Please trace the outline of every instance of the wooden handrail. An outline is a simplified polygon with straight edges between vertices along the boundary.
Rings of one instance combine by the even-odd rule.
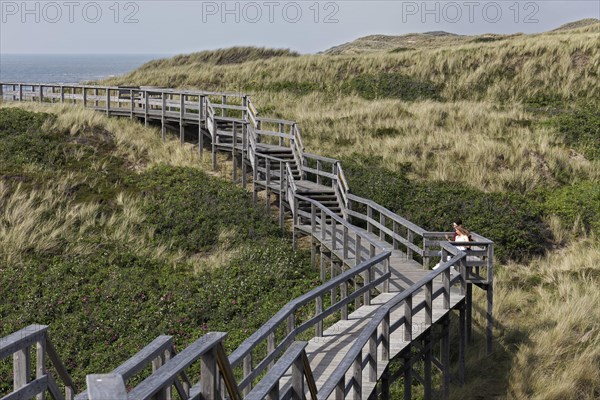
[[[48,326],[42,325],[31,325],[0,339],[0,359],[13,355],[13,368],[14,384],[13,391],[2,400],[28,398],[34,395],[44,393],[49,390],[54,398],[62,398],[52,375],[46,370],[46,356],[48,357],[65,386],[65,399],[71,400],[76,392],[76,388],[62,362],[56,353],[48,334]],[[35,370],[36,379],[30,382],[31,368],[30,349],[35,344],[37,353]]]
[[[216,347],[222,346],[222,342],[228,334],[220,332],[210,332],[197,340],[163,365],[152,374],[133,389],[129,394],[128,398],[139,400],[143,400],[150,399],[162,390],[171,386],[176,382],[178,376],[182,373],[194,362],[204,357],[203,367],[201,371],[201,382],[204,384],[195,386],[200,393],[206,398],[213,398],[216,391],[217,378],[216,369]],[[235,391],[229,394],[232,399],[240,399],[239,392]],[[188,397],[190,393],[184,394],[179,394]],[[228,388],[236,385],[227,385]]]
[[[325,283],[289,302],[278,311],[275,315],[253,334],[247,339],[230,355],[229,359],[232,366],[235,367],[239,365],[245,357],[249,355],[252,351],[282,324],[286,323],[289,316],[294,313],[297,309],[307,304],[325,294],[330,292],[334,288],[385,260],[389,259],[391,252],[384,252],[369,260],[365,261],[353,268],[346,271]],[[315,323],[343,307],[354,299],[351,298],[336,303],[329,308],[325,310],[320,314],[321,318],[314,317],[310,324],[304,324],[300,327],[296,328],[273,350],[271,354],[255,367],[250,375],[250,379],[246,376],[239,384],[241,388],[245,387],[248,381],[262,372],[266,367],[277,355],[282,353],[288,345],[294,340],[297,335],[310,328]],[[373,281],[370,288],[375,287],[381,282]],[[389,271],[385,278],[389,278]]]
[[[113,370],[110,374],[116,374],[122,376],[124,383],[139,372],[147,367],[151,363],[164,355],[165,351],[170,350],[173,346],[172,336],[162,335],[159,336],[132,357]],[[75,396],[75,400],[86,400],[88,396],[87,390]]]
[[[264,398],[277,399],[281,397],[286,397],[280,395],[280,380],[285,375],[288,370],[292,369],[290,390],[294,391],[294,398],[304,398],[304,377],[306,377],[310,395],[312,400],[317,400],[317,390],[307,358],[305,350],[308,342],[294,342],[277,362],[261,380],[259,384],[243,399],[246,400],[263,400]]]
[[[324,400],[328,399],[338,386],[345,378],[346,373],[350,369],[361,353],[363,349],[373,335],[377,333],[378,328],[383,321],[385,317],[389,315],[392,309],[396,309],[399,305],[429,284],[439,275],[444,274],[446,279],[450,284],[450,268],[458,262],[462,260],[466,257],[466,253],[460,252],[449,260],[440,265],[438,269],[433,271],[407,289],[399,293],[379,308],[371,318],[367,325],[363,328],[351,347],[346,354],[333,373],[321,388],[318,394],[318,400]],[[387,335],[393,333],[398,325],[390,324],[390,328],[387,332]],[[445,293],[445,291],[435,291],[431,297],[431,302],[436,298],[435,294]],[[452,251],[456,250],[449,246],[445,250]],[[411,314],[414,314],[414,304],[411,307]],[[389,349],[384,349],[384,352],[389,351]],[[374,356],[377,357],[377,351]]]

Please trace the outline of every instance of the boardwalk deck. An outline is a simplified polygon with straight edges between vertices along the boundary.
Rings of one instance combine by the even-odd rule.
[[[310,340],[306,349],[318,389],[327,381],[356,339],[375,311],[382,305],[393,298],[395,294],[413,285],[420,280],[426,277],[430,271],[423,269],[421,264],[408,258],[406,254],[399,250],[394,250],[392,245],[382,240],[378,236],[363,229],[357,228],[361,233],[382,248],[392,252],[389,266],[392,276],[390,280],[390,293],[383,293],[372,299],[371,305],[364,305],[349,315],[348,320],[339,321],[324,332],[323,337],[316,337]],[[326,229],[324,240],[320,229],[311,233],[311,225],[301,225],[297,228],[303,232],[314,237],[346,265],[351,268],[356,265],[356,233],[348,233],[349,248],[348,256],[344,259],[342,238],[344,233],[342,227],[337,228],[335,250],[333,246],[331,225]],[[432,320],[434,324],[447,315],[455,307],[465,299],[458,289],[452,288],[450,309],[445,309],[441,298],[433,300]],[[401,353],[411,342],[404,340],[404,332],[400,329],[390,335],[390,359]],[[425,311],[421,310],[413,316],[412,324],[413,334],[414,340],[430,326],[425,323]],[[368,376],[363,376],[362,389],[362,397],[368,399],[374,389],[376,382],[369,382]],[[387,362],[379,361],[377,366],[378,380],[387,366]],[[404,314],[397,310],[391,314],[391,323],[400,320]],[[433,291],[439,289],[443,285],[441,277],[434,280]],[[414,301],[418,302],[424,299],[425,293],[421,291],[414,296]],[[367,243],[361,242],[362,253],[368,253]],[[348,371],[346,382],[351,382],[352,376],[352,371]]]

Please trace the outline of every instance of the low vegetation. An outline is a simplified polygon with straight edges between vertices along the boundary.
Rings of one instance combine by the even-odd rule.
[[[136,142],[145,135],[159,137],[158,132],[127,121],[119,121],[77,108],[44,108],[30,104],[28,108],[58,111],[57,115],[15,108],[0,108],[1,173],[0,178],[0,328],[0,337],[33,323],[50,324],[52,337],[79,386],[83,386],[86,371],[106,371],[115,367],[159,334],[172,334],[179,349],[209,331],[229,331],[227,346],[231,350],[276,312],[283,304],[318,283],[304,252],[294,252],[288,240],[261,207],[254,206],[248,193],[226,181],[208,175],[198,167],[202,165],[190,147],[176,151],[180,144],[168,142],[169,155],[159,140],[154,148],[152,139],[139,148]],[[0,392],[5,392],[10,381],[8,360],[0,362]],[[120,131],[120,125],[136,131],[136,137]],[[156,154],[161,161],[148,162]]]
[[[427,229],[448,231],[450,220],[460,216],[468,227],[496,241],[495,313],[495,354],[486,358],[480,329],[468,353],[468,385],[452,388],[452,398],[497,398],[594,399],[600,397],[599,267],[600,199],[598,40],[600,24],[590,21],[543,34],[471,37],[466,40],[448,37],[437,46],[432,35],[426,45],[409,49],[400,42],[379,48],[370,37],[366,54],[304,55],[279,50],[236,48],[154,61],[123,77],[113,78],[103,83],[169,86],[250,92],[262,115],[298,120],[307,150],[342,159],[353,192],[378,202]],[[79,109],[22,105],[23,110],[0,109],[2,171],[0,237],[1,277],[7,301],[0,309],[0,335],[32,322],[52,321],[54,332],[68,344],[69,365],[98,370],[100,365],[114,365],[159,333],[173,333],[183,345],[207,330],[229,330],[232,347],[288,300],[316,283],[303,252],[295,253],[262,211],[253,207],[244,192],[203,173],[208,161],[199,159],[194,149],[171,140],[162,145],[158,131]],[[77,316],[95,329],[70,338]],[[118,306],[114,321],[106,323],[106,298]],[[484,326],[480,313],[475,312],[476,328]],[[40,293],[57,303],[42,304]],[[222,209],[231,211],[232,219],[223,218]]]

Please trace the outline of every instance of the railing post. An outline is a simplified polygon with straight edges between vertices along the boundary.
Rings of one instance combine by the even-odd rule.
[[[184,124],[185,104],[185,95],[182,93],[180,93],[180,111],[179,115],[180,129],[180,144],[182,145],[184,144],[185,134]],[[235,159],[234,162],[235,164]]]
[[[359,265],[362,261],[362,253],[361,236],[357,234],[356,233],[356,237],[355,241],[356,245],[355,254],[355,259],[356,265]],[[360,306],[360,298],[356,296],[355,301],[355,309],[358,309]],[[359,287],[358,285],[358,281],[355,276],[354,281],[354,289],[355,293],[357,291]]]
[[[408,244],[413,244],[414,236],[413,237],[413,233],[408,227],[407,229],[407,247],[406,251],[407,257],[409,260],[415,259],[414,258],[413,250],[408,246]]]
[[[337,221],[332,216],[331,222],[332,222],[331,226],[332,226],[331,236],[332,244],[332,250],[337,250]]]
[[[380,225],[379,236],[382,241],[385,241],[385,231],[384,231],[386,220],[385,216],[381,211],[380,213]]]
[[[134,105],[135,107],[134,98],[134,93],[133,89],[130,89],[130,119],[133,119],[134,115]]]
[[[198,152],[200,160],[202,161],[203,157],[203,152],[204,142],[203,144],[204,136],[202,130],[202,107],[203,103],[202,100],[202,96],[198,96],[199,101],[198,106]],[[244,180],[244,184],[245,186],[245,182]]]
[[[384,270],[384,274],[386,274],[391,271],[390,270],[390,259],[388,256],[383,262]],[[390,277],[383,282],[383,293],[389,293],[390,291],[389,287],[390,285]]]
[[[490,355],[492,351],[493,341],[493,282],[494,278],[493,273],[493,260],[494,254],[493,243],[489,243],[487,248],[488,252],[487,257],[487,285],[486,289],[487,305],[486,320],[487,318],[486,335],[486,346],[487,354]]]
[[[46,366],[46,340],[44,335],[37,341],[36,346],[36,379],[40,379],[46,372],[45,364]],[[36,396],[37,400],[44,400],[45,394],[42,392]]]
[[[404,306],[404,342],[412,342],[412,294],[405,299]]]
[[[285,215],[284,205],[285,197],[285,182],[284,175],[285,177],[284,164],[281,160],[279,165],[280,175],[280,185],[279,208],[279,225],[282,232],[285,230],[285,223],[284,219]],[[255,166],[254,170],[256,170],[257,166],[255,162]]]
[[[18,98],[19,102],[23,101],[23,89],[21,84],[18,84],[18,88],[19,96]]]
[[[266,190],[266,205],[267,213],[270,213],[271,191],[270,187],[271,181],[271,168],[270,159],[267,158],[266,161],[266,186],[265,184]]]
[[[87,375],[86,379],[87,385],[87,391],[89,400],[127,400],[127,394],[122,376],[118,374],[100,374],[96,375]]]
[[[165,123],[166,123],[165,119],[166,109],[166,94],[163,90],[161,93],[162,106],[161,107],[161,134],[163,142],[166,140],[166,127]]]
[[[345,225],[343,227],[343,258],[344,260],[348,259],[348,243],[349,239],[348,234],[348,227],[349,226]]]
[[[367,204],[367,231],[370,233],[374,232],[373,231],[373,226],[371,221],[372,219],[372,210],[371,206]]]
[[[424,400],[431,400],[432,392],[432,348],[431,337],[432,333],[430,328],[424,335],[424,340],[423,344],[424,348],[424,371],[423,375],[424,385]]]
[[[97,109],[99,103],[98,98],[98,96],[99,92],[97,86],[94,90],[94,95],[95,99],[94,101],[94,105]]]
[[[316,298],[315,305],[315,317],[319,316],[323,311],[323,299],[322,295]],[[321,319],[315,326],[315,336],[318,337],[322,337],[323,335],[323,322]]]
[[[299,357],[292,363],[292,374],[291,379],[292,393],[291,398],[295,400],[304,400],[304,369],[301,356]]]
[[[431,326],[432,322],[432,288],[433,282],[434,281],[430,280],[425,284],[425,323],[429,326]]]
[[[234,183],[237,181],[237,167],[236,152],[237,140],[236,125],[236,121],[233,121],[232,124],[232,179]]]
[[[31,377],[30,368],[30,348],[29,346],[25,348],[17,351],[13,355],[13,384],[15,391],[21,388],[29,383],[30,375]]]
[[[316,176],[317,184],[321,185],[321,177],[320,172],[322,168],[322,164],[321,160],[317,160],[317,166],[316,164],[317,174],[317,178]]]
[[[390,353],[390,314],[388,311],[384,317],[382,324],[381,333],[382,339],[381,343],[382,349],[382,361],[389,361]]]
[[[216,356],[215,347],[202,355],[200,360],[201,362],[200,381],[201,393],[205,399],[215,399],[217,394],[217,379],[218,377],[216,363]]]
[[[345,377],[342,377],[338,382],[336,386],[335,393],[335,400],[344,400],[345,398]]]
[[[392,226],[393,234],[393,240],[392,238],[393,248],[394,250],[398,250],[399,249],[397,237],[398,235],[398,225],[397,221],[393,220],[393,228]]]
[[[144,99],[144,124],[147,128],[148,125],[149,119],[149,95],[148,91],[144,91],[143,93]],[[201,125],[199,120],[199,129],[201,133]]]
[[[87,106],[87,88],[85,87],[82,88],[83,94],[83,105],[85,109]]]
[[[271,332],[267,337],[267,351],[268,355],[272,354],[275,350],[275,332]],[[274,360],[269,363],[268,368],[269,369],[270,369],[274,366],[275,362],[275,360]]]
[[[355,359],[353,363],[353,379],[352,384],[354,395],[354,400],[362,400],[362,351],[360,351]]]
[[[243,375],[245,379],[252,371],[252,353],[250,352],[247,356],[243,358]],[[244,396],[248,395],[252,388],[252,381],[250,381],[245,387],[243,391]]]
[[[110,114],[110,104],[111,100],[110,93],[110,88],[107,87],[106,90],[106,113],[108,117]]]
[[[64,103],[65,99],[64,87],[62,84],[60,87],[60,93],[61,103]]]
[[[43,101],[43,90],[44,86],[42,85],[40,85],[39,88],[39,102],[42,103]],[[1,89],[0,92],[1,94]]]
[[[347,297],[348,291],[348,283],[343,281],[340,285],[340,301],[344,301]],[[348,318],[348,307],[347,303],[342,306],[341,311],[341,319],[343,320],[347,320]],[[333,303],[333,298],[332,300],[332,305]]]
[[[242,188],[246,188],[247,171],[246,170],[247,146],[248,148],[247,139],[248,122],[244,116],[244,120],[242,123],[242,138],[241,157],[241,161],[242,179],[241,180]],[[282,194],[280,190],[280,198]],[[245,110],[244,113],[245,116]],[[281,176],[280,179],[281,181]]]
[[[377,382],[377,329],[371,335],[369,339],[369,382]]]
[[[325,209],[321,209],[321,240],[323,241],[325,240],[326,232],[326,214],[324,210]]]

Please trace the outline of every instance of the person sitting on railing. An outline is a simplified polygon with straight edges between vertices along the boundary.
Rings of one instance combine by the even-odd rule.
[[[472,241],[472,238],[470,233],[467,229],[460,225],[455,226],[455,231],[454,236],[452,241],[455,242],[468,242]],[[458,245],[456,246],[459,250],[464,251],[470,250],[470,246],[466,246]]]
[[[455,242],[469,242],[473,240],[470,233],[467,229],[462,226],[462,222],[460,219],[456,219],[453,223],[454,232],[452,238],[446,234],[445,237],[448,241]],[[457,249],[462,251],[466,251],[470,250],[470,246],[456,245]],[[436,264],[433,268],[434,270],[438,268],[443,261],[440,259],[440,262]],[[437,254],[442,258],[442,250]],[[449,254],[446,261],[452,257]]]

